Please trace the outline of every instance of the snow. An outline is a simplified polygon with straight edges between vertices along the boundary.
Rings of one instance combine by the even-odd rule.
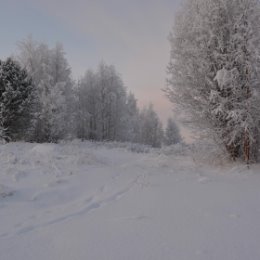
[[[224,87],[228,84],[229,84],[232,79],[230,71],[229,71],[224,68],[220,69],[222,70],[217,71],[217,73],[214,79],[218,84],[221,90],[223,90]]]
[[[256,164],[249,169],[239,164],[226,164],[219,167],[197,161],[184,149],[167,149],[167,151],[151,149],[142,153],[133,152],[125,146],[113,145],[104,145],[87,142],[74,141],[70,143],[48,144],[12,143],[0,146],[0,259],[7,260],[43,260],[47,259],[78,260],[84,259],[113,260],[131,259],[150,260],[166,259],[187,260],[214,260],[225,259],[232,260],[260,260],[260,205],[260,167]]]

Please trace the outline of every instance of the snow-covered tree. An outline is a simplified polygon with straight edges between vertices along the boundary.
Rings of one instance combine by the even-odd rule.
[[[126,90],[120,77],[113,66],[109,66],[101,63],[96,73],[88,70],[84,77],[80,80],[77,92],[78,112],[78,137],[82,138],[98,140],[124,140],[124,126],[125,128],[123,117],[125,116],[126,108]]]
[[[60,137],[64,137],[69,134],[73,134],[74,128],[73,124],[74,120],[74,114],[73,114],[75,99],[74,101],[73,83],[71,74],[71,70],[67,60],[65,57],[65,53],[63,47],[61,43],[57,43],[54,48],[50,50],[51,54],[51,73],[53,80],[53,85],[56,85],[57,90],[60,92],[59,97],[60,99],[58,103],[60,104],[61,108],[59,115],[64,114],[60,118],[61,121],[59,122],[63,128],[63,135]]]
[[[20,53],[18,59],[24,68],[25,67],[29,74],[32,78],[36,93],[34,121],[34,133],[32,140],[39,142],[55,142],[59,139],[66,137],[71,130],[72,122],[73,94],[72,89],[73,83],[71,79],[71,72],[68,64],[61,44],[57,44],[52,50],[45,44],[33,41],[31,37],[19,43]]]
[[[99,93],[100,102],[101,130],[101,140],[118,140],[122,139],[122,135],[121,130],[123,126],[122,123],[122,117],[124,116],[126,99],[126,90],[120,77],[113,66],[109,66],[103,63],[102,62],[99,66],[97,73],[97,86]]]
[[[137,101],[133,93],[129,93],[127,96],[126,105],[125,115],[123,119],[124,121],[125,128],[124,129],[125,133],[124,131],[125,140],[131,142],[136,143],[139,141],[140,133],[140,113],[137,105]]]
[[[27,72],[20,67],[19,64],[10,58],[5,61],[0,61],[0,137],[6,141],[10,141],[22,139],[26,138],[28,133],[28,127],[30,126],[31,114],[31,110],[33,99],[33,87],[31,79],[28,77]]]
[[[98,125],[98,111],[99,113],[98,104],[98,93],[96,89],[96,77],[94,73],[89,69],[85,74],[83,78],[79,82],[78,87],[76,92],[77,100],[76,98],[77,110],[76,115],[77,129],[77,137],[83,139],[89,139],[94,140],[98,139],[97,127]]]
[[[167,125],[165,130],[165,134],[164,141],[166,145],[171,145],[176,144],[182,141],[182,140],[179,129],[178,125],[175,122],[172,118],[169,118],[167,122]]]
[[[258,0],[188,0],[177,17],[173,30],[170,36],[171,50],[171,58],[168,69],[170,77],[167,93],[171,101],[179,105],[180,110],[189,115],[193,122],[202,127],[222,142],[233,159],[243,157],[248,162],[250,158],[256,161],[259,139],[259,118],[260,85],[259,69],[260,65],[259,45],[260,41],[259,26],[260,19],[259,4]]]
[[[153,147],[160,147],[162,143],[163,137],[163,132],[162,125],[156,113],[153,108],[153,105],[148,105],[150,106],[146,107],[141,111],[140,116],[140,141],[138,142],[145,144],[150,145]]]

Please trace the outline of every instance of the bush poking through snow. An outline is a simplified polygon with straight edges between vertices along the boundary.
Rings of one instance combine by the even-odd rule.
[[[14,194],[14,191],[12,190],[8,187],[1,184],[0,185],[0,199],[3,198],[11,196]]]

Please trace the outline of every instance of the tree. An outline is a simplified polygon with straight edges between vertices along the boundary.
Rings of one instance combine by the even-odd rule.
[[[31,79],[28,77],[27,72],[20,67],[19,64],[10,58],[5,61],[0,61],[0,131],[1,135],[0,137],[6,141],[10,141],[17,140],[27,137],[28,126],[30,126],[31,113],[31,109],[33,93],[33,87]]]
[[[39,142],[55,142],[65,137],[72,131],[71,127],[73,124],[72,109],[73,111],[73,93],[72,89],[73,83],[71,79],[71,72],[64,53],[62,45],[58,44],[51,50],[46,44],[35,42],[31,37],[19,43],[20,52],[18,59],[24,68],[25,67],[32,79],[35,86],[35,101],[33,126],[34,132],[32,140]]]
[[[98,93],[96,87],[96,76],[93,71],[89,70],[85,73],[83,78],[79,82],[78,87],[76,92],[77,100],[76,98],[77,108],[77,137],[82,139],[86,139],[97,140],[98,138],[97,128],[98,126],[98,111],[99,113],[98,104]]]
[[[149,106],[144,108],[141,112],[140,117],[140,140],[139,142],[147,145],[151,145],[153,147],[161,147],[161,146],[163,135],[162,125],[156,113],[153,108],[153,105],[149,105]]]
[[[124,140],[131,142],[136,143],[139,141],[140,133],[140,114],[139,110],[137,106],[137,101],[133,93],[129,93],[127,96],[126,105],[126,109],[124,119],[123,117],[125,127],[124,130],[125,131],[124,136]]]
[[[194,123],[214,134],[215,138],[222,142],[233,159],[244,157],[246,161],[257,159],[259,134],[259,100],[260,82],[259,73],[260,63],[259,48],[260,38],[258,26],[260,21],[259,4],[258,0],[188,0],[177,17],[173,30],[170,36],[171,50],[171,58],[168,68],[169,76],[169,83],[166,91],[170,100],[179,106],[180,110],[188,114]]]
[[[87,71],[84,77],[80,80],[77,92],[78,101],[78,137],[85,139],[102,140],[118,140],[122,141],[124,138],[124,127],[125,127],[123,118],[126,112],[126,90],[120,77],[113,66],[109,66],[101,63],[98,68],[97,72]]]
[[[118,74],[113,66],[109,66],[103,63],[102,62],[99,66],[97,73],[97,84],[99,91],[100,113],[102,127],[101,125],[102,140],[122,140],[123,136],[122,130],[123,126],[122,118],[125,114],[126,94],[126,90],[123,83],[121,78]]]
[[[164,140],[166,145],[171,145],[176,144],[181,142],[181,138],[178,126],[177,125],[173,119],[169,118],[167,122],[167,124],[165,132],[165,136]]]
[[[74,98],[73,86],[74,84],[72,80],[71,71],[70,67],[66,58],[65,57],[65,53],[63,47],[61,43],[57,43],[54,48],[50,50],[51,54],[51,73],[53,80],[53,85],[57,85],[53,88],[57,88],[58,91],[60,91],[59,96],[61,100],[59,101],[61,109],[59,112],[59,115],[64,114],[60,118],[60,124],[63,129],[63,133],[62,137],[65,137],[72,133],[73,136],[74,128],[74,105],[75,101]]]

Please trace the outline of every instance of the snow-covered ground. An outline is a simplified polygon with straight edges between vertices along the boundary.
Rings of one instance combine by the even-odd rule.
[[[189,155],[175,155],[171,153],[160,153],[154,149],[148,153],[135,153],[124,147],[118,148],[77,141],[66,144],[42,144],[12,143],[0,146],[0,260],[7,260],[147,260],[246,260],[260,260],[260,167],[256,164],[248,170],[242,165],[229,165],[218,167],[195,162]]]

